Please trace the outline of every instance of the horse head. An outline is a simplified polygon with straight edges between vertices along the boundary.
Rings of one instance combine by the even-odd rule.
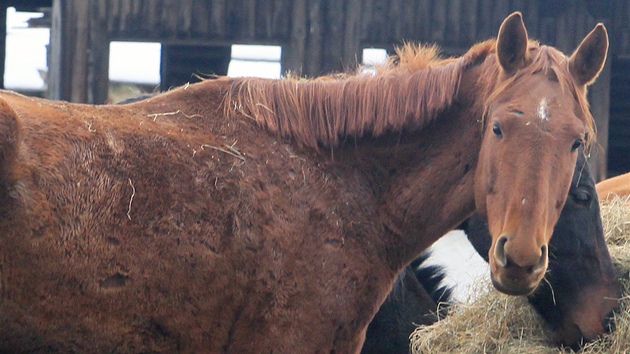
[[[492,76],[485,106],[483,139],[475,179],[475,199],[478,212],[487,218],[492,241],[489,256],[493,284],[499,290],[510,295],[525,295],[534,292],[548,268],[548,245],[568,192],[579,148],[593,136],[593,120],[588,110],[585,94],[586,88],[597,76],[604,64],[608,45],[607,33],[603,25],[599,24],[585,38],[571,57],[567,57],[557,50],[529,40],[520,13],[514,13],[505,20],[500,28],[496,44],[496,55],[485,60],[493,60],[496,69],[486,76]]]

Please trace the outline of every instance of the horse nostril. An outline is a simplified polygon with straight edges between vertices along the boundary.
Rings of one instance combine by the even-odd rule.
[[[548,252],[548,250],[547,245],[543,245],[541,248],[541,255],[539,259],[539,261],[535,268],[535,270],[537,270],[544,266],[547,260]]]
[[[605,333],[610,333],[615,331],[616,325],[615,321],[614,310],[609,312],[603,320],[602,323],[603,328]]]
[[[495,259],[496,261],[498,266],[502,267],[506,267],[508,264],[507,258],[505,252],[505,245],[508,240],[506,236],[500,236],[496,243],[495,252]]]

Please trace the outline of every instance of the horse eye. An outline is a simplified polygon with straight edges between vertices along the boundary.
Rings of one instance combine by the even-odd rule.
[[[582,189],[577,189],[573,194],[572,192],[572,197],[576,203],[583,204],[585,204],[589,203],[591,199],[591,195],[586,191]]]
[[[583,141],[580,137],[573,142],[571,149],[571,151],[575,151],[576,150],[582,145]]]
[[[493,126],[493,133],[498,137],[502,137],[502,132],[500,127],[498,123],[494,123]]]

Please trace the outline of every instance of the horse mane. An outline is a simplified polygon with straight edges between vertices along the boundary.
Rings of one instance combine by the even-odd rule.
[[[378,136],[389,131],[399,131],[403,129],[416,129],[424,126],[452,103],[458,91],[462,74],[466,67],[487,55],[494,47],[494,42],[484,42],[474,47],[462,57],[454,59],[440,59],[436,46],[422,46],[407,44],[400,48],[387,62],[370,73],[365,73],[361,67],[353,74],[336,74],[313,79],[289,77],[278,79],[245,78],[232,80],[223,104],[228,113],[245,115],[270,130],[284,136],[291,136],[304,145],[315,148],[320,144],[326,147],[333,147],[339,143],[340,137],[351,136],[360,137],[368,135]]]

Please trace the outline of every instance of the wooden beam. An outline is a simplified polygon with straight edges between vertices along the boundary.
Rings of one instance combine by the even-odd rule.
[[[87,85],[86,89],[87,99],[86,103],[101,104],[108,102],[109,94],[109,69],[110,41],[108,34],[105,28],[105,21],[96,17],[96,3],[89,2],[91,7],[89,12],[91,17],[88,24],[89,30],[89,35],[87,47],[88,53],[86,65],[87,75]]]
[[[82,103],[104,103],[107,98],[108,71],[109,61],[109,41],[105,30],[99,27],[100,22],[91,18],[92,10],[97,3],[81,0],[54,0],[52,10],[52,20],[50,46],[51,55],[49,64],[47,98]]]
[[[294,0],[292,7],[290,38],[282,47],[281,54],[281,69],[282,75],[289,71],[298,75],[303,75],[303,64],[305,61],[307,30],[308,22],[306,0]]]
[[[5,88],[4,82],[4,78],[6,57],[6,48],[7,24],[6,20],[7,14],[7,8],[5,4],[0,7],[0,88],[3,89]]]
[[[361,0],[347,0],[345,9],[343,47],[342,65],[353,68],[358,64],[362,64],[361,35],[362,13],[361,9],[363,5]]]
[[[81,91],[85,92],[87,81],[81,82],[81,77],[86,78],[86,61],[85,56],[88,31],[84,28],[80,29],[81,25],[85,25],[87,13],[87,6],[86,2],[74,0],[57,0],[53,2],[52,13],[52,19],[50,45],[51,52],[48,75],[48,84],[46,96],[51,99],[79,102],[86,102],[88,98],[77,93]],[[82,36],[86,39],[77,38]]]
[[[74,1],[75,3],[72,9],[67,8],[69,16],[65,18],[63,25],[70,31],[70,38],[74,39],[75,42],[65,43],[65,47],[73,52],[72,57],[66,56],[67,63],[72,65],[68,69],[71,74],[69,80],[71,84],[69,98],[73,102],[80,102],[84,103],[88,102],[87,94],[88,56],[89,34],[89,9],[87,1]]]
[[[596,182],[600,181],[606,178],[607,174],[607,160],[609,127],[610,103],[611,67],[611,59],[609,57],[602,71],[598,77],[596,82],[589,88],[589,100],[592,114],[595,120],[597,129],[597,144],[594,145],[591,151],[591,157],[589,161],[591,174]]]

